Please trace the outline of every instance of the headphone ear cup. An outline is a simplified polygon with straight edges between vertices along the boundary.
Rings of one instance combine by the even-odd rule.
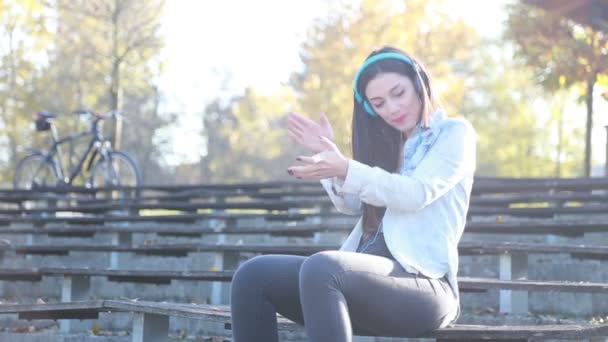
[[[363,106],[366,111],[370,116],[375,117],[376,115],[376,114],[367,101],[364,101],[363,104]]]

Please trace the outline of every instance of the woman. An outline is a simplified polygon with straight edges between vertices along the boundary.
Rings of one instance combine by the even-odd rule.
[[[332,127],[323,114],[320,125],[298,114],[290,114],[287,131],[295,140],[315,153],[312,157],[298,156],[299,165],[288,167],[288,173],[302,179],[319,179],[338,210],[348,214],[362,214],[361,218],[339,251],[324,251],[308,257],[281,255],[256,256],[239,266],[232,281],[231,304],[234,342],[277,341],[276,312],[304,326],[310,341],[352,342],[352,335],[413,336],[448,325],[459,317],[459,294],[457,281],[458,261],[457,245],[464,229],[475,168],[476,135],[472,126],[463,119],[448,118],[439,105],[429,76],[420,63],[398,49],[386,47],[372,53],[358,70],[354,80],[354,106],[352,130],[353,159],[346,158],[333,143]]]

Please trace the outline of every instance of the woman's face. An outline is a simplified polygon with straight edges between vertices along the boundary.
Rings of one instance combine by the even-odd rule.
[[[385,72],[377,75],[376,77],[369,81],[365,89],[365,94],[374,111],[391,126],[404,133],[406,137],[410,137],[421,117],[422,107],[421,101],[417,93],[411,80],[407,77],[398,73],[390,72]]]

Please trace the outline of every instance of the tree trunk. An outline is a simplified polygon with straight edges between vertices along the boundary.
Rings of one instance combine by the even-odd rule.
[[[122,62],[122,58],[119,53],[118,48],[118,35],[119,25],[118,21],[121,9],[119,1],[116,0],[114,6],[114,11],[112,15],[112,59],[113,57],[110,90],[110,110],[118,112],[122,112],[122,92],[120,78],[121,77],[120,70]],[[113,133],[111,138],[111,142],[114,149],[120,149],[121,147],[122,123],[117,116],[112,122],[112,129]]]
[[[593,92],[595,83],[597,79],[597,75],[595,72],[590,78],[587,83],[586,96],[586,104],[587,114],[585,142],[585,162],[584,169],[585,172],[584,177],[591,177],[591,141],[593,122]]]
[[[561,166],[562,150],[563,128],[563,107],[560,107],[559,111],[558,126],[558,138],[556,162],[556,176],[557,178],[561,178]]]

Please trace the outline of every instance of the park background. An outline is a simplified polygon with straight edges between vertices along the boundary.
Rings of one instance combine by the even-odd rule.
[[[116,109],[124,114],[122,129],[115,143],[137,159],[147,184],[189,184],[260,181],[288,178],[285,170],[298,154],[305,153],[286,136],[285,117],[291,111],[298,111],[318,120],[318,113],[325,112],[334,126],[338,146],[349,156],[352,106],[352,79],[359,65],[371,50],[386,44],[395,45],[419,58],[431,72],[449,115],[465,117],[473,123],[479,135],[477,175],[524,177],[578,177],[604,174],[608,113],[608,34],[520,1],[361,0],[263,1],[126,0],[57,1],[0,0],[0,186],[10,186],[17,161],[27,153],[28,148],[48,146],[49,134],[35,131],[32,116],[41,109],[62,114],[55,122],[62,136],[87,127],[86,119],[70,113],[79,107],[101,112]],[[116,131],[112,121],[104,127],[110,137]],[[85,147],[75,144],[74,152]]]

